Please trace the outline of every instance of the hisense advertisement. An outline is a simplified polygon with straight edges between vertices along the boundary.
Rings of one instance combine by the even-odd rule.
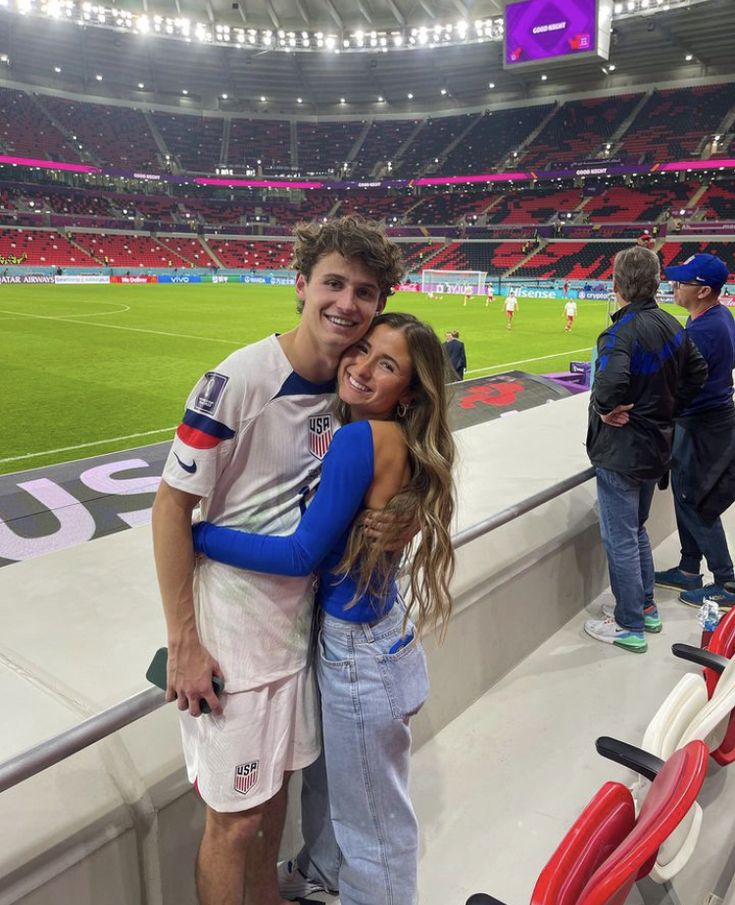
[[[505,11],[504,68],[515,68],[519,66],[590,57],[607,59],[609,51],[612,0],[522,0],[507,5]]]

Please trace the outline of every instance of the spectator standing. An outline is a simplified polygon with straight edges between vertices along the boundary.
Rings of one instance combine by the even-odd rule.
[[[677,419],[675,427],[671,474],[677,524],[681,546],[681,558],[678,566],[655,573],[656,584],[681,591],[679,599],[690,606],[700,606],[705,598],[715,600],[722,609],[730,609],[735,603],[735,594],[725,588],[725,583],[734,581],[735,573],[720,515],[734,500],[725,483],[735,461],[735,406],[733,402],[733,369],[735,365],[735,322],[729,310],[718,301],[728,275],[728,267],[718,258],[709,254],[696,254],[683,265],[665,268],[666,277],[673,282],[675,303],[688,310],[687,333],[707,363],[709,371],[706,384]],[[703,586],[700,566],[703,556],[713,576],[714,583]]]
[[[707,365],[677,319],[659,308],[655,299],[660,280],[659,258],[647,248],[636,246],[616,254],[613,273],[613,290],[619,307],[612,317],[613,323],[598,337],[598,363],[590,398],[587,449],[596,473],[601,536],[607,555],[614,607],[603,608],[604,619],[588,620],[583,628],[593,638],[640,654],[648,650],[644,631],[659,632],[662,624],[654,600],[654,571],[650,542],[645,528],[656,484],[669,468],[672,447],[674,415],[688,405],[704,384],[707,376]]]
[[[456,379],[460,381],[464,379],[464,375],[467,365],[465,348],[464,343],[459,340],[459,331],[455,330],[446,332],[446,341],[443,345],[450,365]]]

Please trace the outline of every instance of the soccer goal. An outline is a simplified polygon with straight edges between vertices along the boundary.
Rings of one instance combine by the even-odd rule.
[[[478,295],[484,292],[486,273],[481,271],[422,270],[422,291],[426,293],[447,294],[457,294],[462,295],[469,292]]]

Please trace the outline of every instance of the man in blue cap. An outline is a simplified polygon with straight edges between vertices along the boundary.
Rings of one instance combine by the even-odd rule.
[[[676,419],[671,473],[677,523],[681,546],[681,558],[678,566],[655,573],[656,584],[682,591],[678,598],[689,606],[700,606],[705,598],[715,600],[722,611],[731,608],[735,602],[735,593],[725,587],[735,576],[726,538],[719,515],[733,502],[732,473],[735,468],[735,406],[733,402],[733,369],[735,365],[735,318],[719,300],[722,288],[728,280],[728,267],[714,254],[694,254],[683,265],[665,268],[665,274],[673,283],[675,302],[690,313],[685,330],[707,363],[709,371],[706,384]],[[713,576],[713,584],[703,585],[700,566],[703,556]]]

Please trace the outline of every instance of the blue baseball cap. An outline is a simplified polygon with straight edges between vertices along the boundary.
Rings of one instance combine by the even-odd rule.
[[[681,282],[694,282],[699,283],[703,286],[708,286],[716,290],[720,290],[728,280],[729,274],[728,268],[724,262],[715,255],[704,253],[692,255],[682,265],[666,267],[664,273],[669,280]]]

